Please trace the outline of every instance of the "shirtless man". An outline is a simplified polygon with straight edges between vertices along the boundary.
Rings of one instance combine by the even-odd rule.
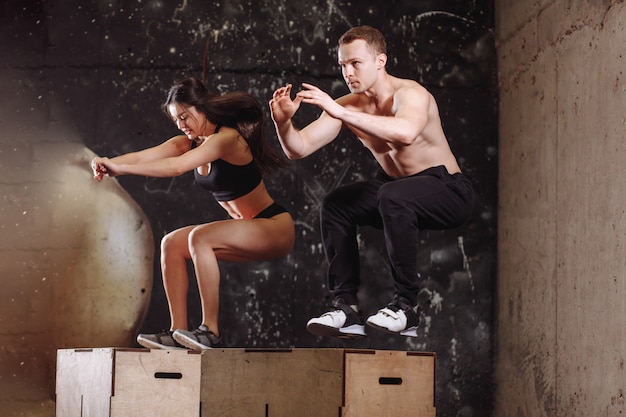
[[[332,191],[325,197],[321,209],[321,229],[323,245],[328,263],[328,287],[334,299],[330,311],[308,321],[307,328],[312,334],[344,338],[365,337],[365,327],[360,311],[357,294],[360,283],[357,226],[367,225],[382,229],[394,281],[395,297],[389,304],[367,319],[367,324],[380,330],[415,337],[420,318],[417,296],[419,288],[417,267],[418,233],[424,229],[446,229],[458,227],[468,221],[473,210],[474,194],[471,184],[462,173],[444,133],[435,99],[423,86],[413,80],[401,79],[386,73],[386,42],[381,32],[369,26],[351,28],[339,39],[338,61],[350,93],[335,100],[314,85],[303,83],[300,91],[291,99],[291,84],[276,90],[270,103],[272,116],[281,146],[290,159],[302,159],[333,141],[344,127],[349,128],[371,152],[381,169],[375,179],[342,186]],[[319,118],[302,129],[296,129],[291,120],[302,103],[312,104],[324,110]]]

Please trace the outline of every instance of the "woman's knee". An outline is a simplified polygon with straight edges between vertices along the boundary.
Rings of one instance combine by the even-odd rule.
[[[161,240],[160,249],[161,247],[161,256],[162,258],[166,256],[178,253],[185,253],[187,246],[187,237],[186,233],[183,233],[182,229],[178,229],[165,235]]]
[[[176,239],[174,233],[175,232],[171,232],[162,237],[160,244],[161,252],[163,254],[170,251],[175,245],[175,243],[174,243]]]
[[[199,247],[204,246],[208,244],[211,246],[211,233],[210,229],[205,226],[207,225],[203,225],[194,228],[189,232],[187,240],[187,244],[189,251],[193,254]]]

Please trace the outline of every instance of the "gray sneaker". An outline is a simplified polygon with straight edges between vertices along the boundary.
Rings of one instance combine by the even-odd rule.
[[[182,349],[186,349],[183,345],[179,344],[173,337],[173,331],[164,331],[157,334],[139,334],[136,340],[140,345],[149,349],[163,349],[167,350]]]
[[[186,347],[195,350],[204,350],[216,347],[221,343],[221,339],[208,329],[206,325],[202,324],[196,329],[192,331],[178,329],[173,333],[173,337],[177,342]]]

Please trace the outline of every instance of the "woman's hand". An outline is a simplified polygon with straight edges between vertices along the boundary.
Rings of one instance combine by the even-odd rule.
[[[112,161],[108,158],[95,157],[91,162],[91,166],[95,180],[100,181],[106,176],[112,177],[116,176],[120,174],[119,166]]]
[[[103,158],[97,157],[96,157],[92,159],[91,164],[91,168],[93,172],[94,179],[97,181],[101,181],[106,174],[107,176],[107,170],[105,166],[102,162]]]

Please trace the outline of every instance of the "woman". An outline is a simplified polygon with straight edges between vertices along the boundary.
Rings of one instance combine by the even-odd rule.
[[[100,181],[104,176],[137,175],[156,177],[172,177],[193,170],[197,184],[210,191],[232,219],[183,227],[168,234],[161,240],[161,263],[163,282],[168,302],[171,321],[170,330],[159,334],[140,334],[137,339],[138,343],[149,348],[173,349],[177,348],[206,349],[221,343],[218,323],[220,275],[218,261],[242,262],[280,258],[292,251],[295,239],[295,232],[292,218],[286,209],[274,202],[266,189],[262,176],[287,164],[282,155],[268,146],[264,135],[263,113],[260,103],[249,94],[238,92],[221,95],[210,93],[200,81],[189,78],[172,87],[162,108],[170,116],[184,135],[176,136],[157,146],[109,159],[97,157],[91,163],[95,180]],[[187,304],[188,280],[186,262],[189,258],[193,261],[199,289],[203,316],[201,325],[193,331],[188,331]]]

